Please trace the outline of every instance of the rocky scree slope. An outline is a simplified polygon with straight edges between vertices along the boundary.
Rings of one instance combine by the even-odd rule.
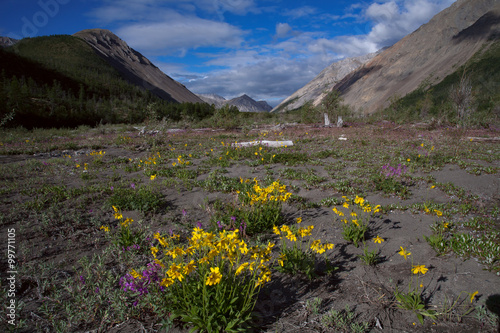
[[[436,84],[464,64],[478,51],[489,46],[493,40],[500,38],[500,0],[458,0],[448,8],[439,13],[428,22],[348,75],[332,88],[340,92],[345,102],[359,112],[369,114],[387,106],[392,96],[404,96],[419,87],[423,82],[427,85]]]
[[[234,98],[230,100],[227,100],[223,97],[219,95],[215,94],[198,94],[196,95],[209,104],[214,104],[216,108],[220,108],[226,105],[234,106],[238,108],[240,112],[267,112],[271,111],[272,107],[265,101],[256,101],[247,95],[245,94],[239,97]]]
[[[76,33],[72,36],[78,37],[84,40],[93,47],[95,51],[121,73],[122,76],[130,82],[152,92],[163,99],[181,103],[183,102],[200,103],[205,103],[184,86],[171,78],[154,65],[145,57],[140,53],[131,48],[121,39],[109,30],[101,29],[87,29]]]
[[[315,106],[318,105],[327,93],[337,83],[349,74],[377,55],[379,53],[372,53],[362,56],[343,59],[333,63],[327,67],[311,81],[284,100],[270,112],[284,112],[300,108],[302,106],[309,101],[312,101]]]

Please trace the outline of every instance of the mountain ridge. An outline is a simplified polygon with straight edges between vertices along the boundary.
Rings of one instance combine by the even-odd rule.
[[[349,105],[359,112],[369,114],[388,106],[390,99],[396,96],[404,96],[418,88],[424,82],[435,84],[464,64],[480,49],[486,44],[492,35],[498,35],[500,31],[500,4],[494,0],[459,0],[436,15],[428,22],[367,62],[337,83],[332,89],[339,91],[345,104]]]
[[[281,103],[271,110],[271,112],[284,112],[296,109],[302,106],[309,101],[313,101],[313,105],[317,105],[326,94],[328,88],[335,84],[378,54],[378,52],[368,54],[356,57],[345,58],[338,61],[334,62],[321,71],[318,75],[304,86],[285,99]]]
[[[203,101],[181,84],[164,73],[148,59],[140,53],[132,48],[124,41],[110,31],[105,29],[87,29],[78,32],[72,35],[81,39],[88,43],[96,52],[99,55],[107,61],[115,68],[130,82],[152,92],[161,98],[167,100],[180,103],[184,102],[199,103],[203,103]]]
[[[198,94],[196,95],[209,104],[214,104],[216,108],[220,108],[226,105],[234,106],[238,108],[240,112],[267,112],[271,111],[272,107],[265,101],[257,101],[253,99],[246,94],[244,94],[238,97],[228,100],[221,96],[216,94]]]

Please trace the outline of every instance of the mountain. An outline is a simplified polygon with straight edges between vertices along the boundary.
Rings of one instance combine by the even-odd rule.
[[[19,40],[8,37],[1,37],[0,35],[0,47],[8,47],[13,45],[18,42],[18,41]]]
[[[337,83],[349,74],[374,57],[378,53],[372,53],[370,54],[351,58],[347,58],[333,63],[327,67],[316,77],[303,87],[298,90],[275,107],[271,112],[284,112],[297,109],[309,101],[313,101],[316,106],[330,89],[331,91],[331,87]]]
[[[203,103],[203,101],[181,84],[168,76],[141,54],[128,46],[125,42],[109,30],[101,29],[88,29],[75,33],[73,36],[83,39],[94,48],[97,53],[115,68],[130,82],[154,93],[163,99],[181,103],[184,102]]]
[[[458,0],[448,8],[439,13],[428,22],[348,75],[332,88],[340,92],[345,102],[356,110],[368,114],[387,106],[390,99],[396,96],[404,96],[424,85],[428,86],[438,83],[468,61],[474,55],[479,51],[489,47],[494,39],[498,39],[500,35],[500,4],[498,0]]]
[[[211,105],[214,104],[216,108],[221,108],[227,101],[225,98],[219,95],[215,94],[197,94],[197,96],[205,102]]]
[[[262,101],[258,102],[248,96],[245,94],[241,96],[227,101],[227,104],[235,106],[242,112],[267,112],[273,108],[266,103],[268,102]]]
[[[199,120],[213,113],[212,107],[196,98],[201,103],[172,103],[173,99],[163,99],[151,92],[124,79],[124,76],[90,45],[83,39],[68,35],[53,35],[22,39],[10,47],[0,48],[0,120],[8,120],[7,126],[23,126],[27,128],[42,127],[74,127],[82,125],[94,126],[100,123],[136,123],[152,118],[179,121],[183,119]],[[183,87],[175,83],[174,88]],[[146,63],[144,59],[137,56],[142,61]]]
[[[240,112],[268,112],[273,108],[265,101],[256,101],[247,95],[245,94],[239,97],[227,100],[223,97],[216,94],[197,94],[200,98],[209,104],[214,104],[216,108],[220,108],[225,105],[236,106]]]

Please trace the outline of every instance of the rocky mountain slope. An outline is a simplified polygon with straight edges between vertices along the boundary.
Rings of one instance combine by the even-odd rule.
[[[387,106],[391,97],[396,96],[404,96],[418,88],[422,83],[429,84],[437,83],[468,61],[476,52],[483,48],[487,48],[492,39],[500,38],[500,2],[496,0],[458,0],[448,8],[439,13],[428,22],[412,33],[381,53],[347,76],[333,87],[341,93],[345,103],[351,106],[356,110],[368,114]]]
[[[130,82],[143,88],[151,91],[163,99],[181,103],[182,102],[203,103],[203,101],[181,84],[168,76],[141,54],[128,46],[125,42],[109,30],[101,29],[88,29],[76,33],[72,36],[78,37],[84,40],[93,47],[95,51],[115,68]]]
[[[325,95],[325,92],[329,91],[332,87],[349,74],[374,57],[378,53],[371,53],[371,54],[350,58],[343,59],[333,63],[326,68],[316,77],[303,87],[298,90],[275,107],[271,112],[284,112],[296,109],[304,105],[306,102],[311,101],[315,104],[319,103]]]
[[[223,97],[219,95],[215,94],[197,94],[197,96],[205,102],[211,105],[214,104],[216,108],[220,108],[226,104],[227,100]]]
[[[13,45],[18,42],[18,41],[19,40],[8,37],[4,37],[0,36],[0,47],[8,47]]]
[[[223,97],[216,94],[197,94],[200,98],[209,104],[214,104],[217,109],[225,105],[229,105],[236,106],[240,112],[268,112],[273,108],[265,101],[256,101],[247,95],[245,94],[239,97],[234,98],[230,100],[227,100]]]

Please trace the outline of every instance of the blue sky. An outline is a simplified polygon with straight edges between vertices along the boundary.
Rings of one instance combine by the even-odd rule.
[[[2,0],[0,7],[0,35],[17,38],[56,34],[72,34],[83,29],[96,28],[109,29],[148,58],[168,75],[185,84],[187,88],[196,93],[215,93],[229,99],[245,93],[255,99],[264,99],[274,106],[311,80],[328,65],[342,58],[367,54],[394,43],[426,22],[439,12],[452,4],[455,0],[395,0],[383,1],[363,0],[359,1],[252,0]]]

